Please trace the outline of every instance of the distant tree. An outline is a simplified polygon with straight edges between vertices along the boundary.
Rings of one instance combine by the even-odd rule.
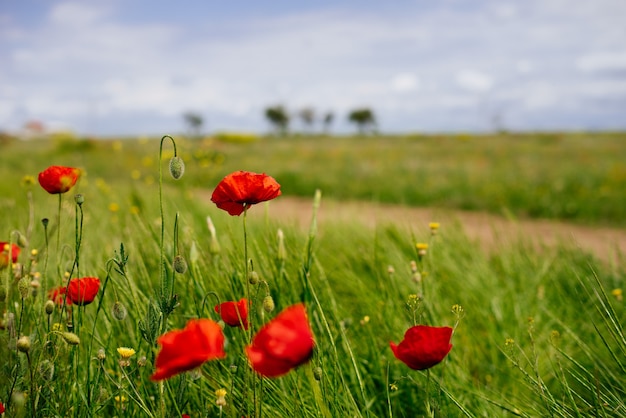
[[[204,119],[200,114],[193,112],[187,112],[183,114],[185,122],[189,129],[191,136],[195,137],[199,137],[201,133],[202,127],[204,123]]]
[[[376,122],[374,114],[372,110],[368,108],[360,108],[351,111],[348,116],[349,121],[356,124],[360,135],[364,135],[368,130],[375,130]]]
[[[287,133],[290,118],[284,107],[279,105],[277,106],[269,107],[265,109],[265,116],[267,119],[273,126],[276,132],[283,135]]]
[[[334,120],[334,113],[330,111],[325,114],[325,115],[323,119],[323,130],[325,135],[326,135],[330,133],[330,127],[332,124]]]
[[[315,120],[315,112],[313,108],[309,107],[305,107],[300,110],[298,114],[304,126],[306,131],[310,132],[312,131],[312,127]]]

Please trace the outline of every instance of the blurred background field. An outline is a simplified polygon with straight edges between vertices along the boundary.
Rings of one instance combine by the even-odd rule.
[[[318,187],[326,197],[339,200],[359,200],[415,206],[428,206],[485,211],[509,217],[561,219],[591,225],[626,226],[626,136],[621,133],[530,133],[494,135],[414,135],[392,136],[312,136],[266,137],[225,134],[192,140],[177,137],[179,151],[187,162],[188,170],[184,188],[203,188],[210,190],[227,173],[238,170],[269,172],[280,181],[285,195],[310,197]],[[58,138],[50,141],[30,142],[14,141],[3,146],[0,170],[5,181],[0,187],[9,188],[25,173],[35,173],[44,161],[60,160],[87,168],[88,179],[94,181],[101,177],[116,185],[150,185],[154,180],[155,157],[150,139],[82,140],[71,138]]]
[[[571,243],[537,247],[525,236],[489,252],[467,238],[459,224],[442,224],[438,234],[432,237],[427,220],[417,219],[407,227],[391,217],[368,229],[356,220],[326,218],[317,237],[273,215],[273,202],[252,207],[249,221],[250,255],[261,278],[267,281],[277,309],[305,300],[318,346],[310,367],[322,367],[324,374],[319,383],[306,378],[305,366],[286,378],[265,381],[263,401],[265,416],[329,416],[560,416],[625,416],[626,356],[623,254],[605,261]],[[172,147],[166,146],[163,165],[167,255],[171,255],[174,211],[180,214],[180,249],[191,265],[188,272],[177,277],[176,288],[181,303],[169,320],[168,329],[181,328],[189,317],[216,317],[203,302],[207,292],[216,291],[224,301],[241,296],[243,277],[241,218],[229,216],[209,203],[206,197],[224,175],[235,170],[265,171],[279,181],[285,198],[300,196],[310,201],[316,188],[339,204],[343,199],[489,211],[509,218],[538,217],[623,228],[626,208],[624,186],[626,151],[623,134],[554,134],[325,137],[265,137],[233,142],[230,138],[176,139],[178,152],[186,162],[185,176],[176,182],[165,173]],[[21,317],[24,333],[33,336],[33,358],[55,363],[54,379],[38,373],[34,378],[42,393],[38,415],[159,416],[159,391],[148,379],[155,350],[141,338],[139,322],[145,319],[159,286],[158,140],[153,138],[91,139],[59,138],[47,141],[7,141],[0,148],[0,231],[8,241],[14,229],[25,232],[29,226],[28,190],[33,194],[33,227],[29,245],[43,253],[45,242],[39,219],[55,217],[58,199],[23,181],[53,163],[81,167],[85,173],[73,191],[85,195],[81,271],[85,275],[106,276],[105,260],[119,256],[120,242],[129,256],[128,280],[113,274],[107,293],[101,296],[104,309],[96,320],[95,307],[87,307],[84,321],[97,321],[94,350],[103,347],[108,356],[103,366],[116,377],[116,347],[132,347],[148,359],[148,366],[133,366],[128,382],[98,381],[96,402],[87,408],[84,400],[91,381],[85,380],[85,369],[99,367],[88,356],[84,345],[72,350],[60,345],[53,358],[42,348],[47,326],[41,311],[45,293],[20,301],[15,286],[3,309]],[[184,374],[167,382],[166,405],[171,416],[186,412],[194,416],[216,416],[213,391],[227,386],[230,417],[247,403],[241,391],[245,361],[238,353],[245,343],[233,329],[227,329],[229,358],[203,366],[206,379]],[[388,342],[398,342],[413,318],[406,308],[408,296],[423,291],[420,318],[429,325],[453,325],[460,319],[449,358],[427,374],[412,371],[393,358]],[[73,260],[76,209],[71,196],[64,196],[61,224],[64,250],[44,273],[43,290],[60,285]],[[10,348],[11,335],[4,333],[2,379],[0,394],[28,393],[31,380],[22,357]],[[416,259],[415,242],[430,243],[427,257],[422,261],[423,289],[412,279],[411,261]],[[222,251],[212,254],[205,216],[212,216]],[[289,253],[283,265],[277,259],[277,228],[283,228]],[[128,318],[116,322],[108,312],[116,300],[128,307]],[[463,307],[461,315],[450,312],[454,304]],[[17,411],[28,417],[28,405]],[[302,274],[309,271],[310,289]],[[80,334],[85,345],[92,336]],[[228,366],[238,365],[235,375]]]

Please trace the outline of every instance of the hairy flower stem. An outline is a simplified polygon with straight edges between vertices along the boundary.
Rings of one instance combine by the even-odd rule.
[[[160,141],[159,160],[159,202],[161,226],[160,247],[160,274],[161,296],[162,301],[160,305],[162,316],[161,331],[165,333],[169,312],[164,310],[164,298],[168,298],[167,302],[168,306],[172,303],[172,294],[168,290],[169,280],[167,276],[166,266],[164,252],[164,246],[165,224],[163,204],[163,181],[162,168],[163,144],[166,139],[169,139],[172,143],[174,150],[174,156],[177,156],[177,150],[175,140],[170,136],[165,134]]]
[[[247,237],[247,219],[248,205],[244,208],[243,217],[243,227],[244,249],[244,278],[246,285],[246,297],[249,302],[251,300],[251,296],[250,283],[248,278],[249,274],[248,246]],[[252,337],[252,333],[253,325],[251,322],[247,332],[248,339],[248,343],[251,343]],[[252,314],[251,316],[250,320],[252,320]]]
[[[171,140],[174,150],[174,156],[177,155],[176,143],[172,137],[168,135],[161,137],[159,155],[159,202],[161,225],[160,248],[160,274],[161,298],[165,297],[167,283],[166,282],[167,278],[166,275],[164,251],[164,245],[165,225],[163,203],[163,183],[162,166],[163,144],[166,139]],[[160,411],[162,418],[166,416],[164,385],[162,380],[159,384]],[[163,312],[163,304],[161,304],[162,315],[161,330],[163,334],[167,326],[168,313]]]
[[[33,376],[33,369],[31,360],[29,352],[26,352],[27,361],[29,370],[30,378],[30,392],[28,397],[29,397],[31,405],[31,412],[32,416],[36,416],[36,406],[35,401],[37,392],[35,390],[35,382]]]
[[[48,225],[48,221],[49,220],[45,219],[42,222],[44,228],[45,248],[45,254],[43,274],[43,287],[48,289],[47,278],[48,259],[49,255],[49,246]]]
[[[248,246],[247,231],[247,214],[249,206],[245,204],[243,215],[243,227],[244,249],[244,278],[246,286],[246,297],[249,302],[251,299],[251,295],[250,282],[248,278],[249,274]],[[253,406],[252,415],[254,415],[254,411],[256,406],[256,376],[251,374],[250,368],[246,366],[245,378],[246,386],[252,386],[253,400]],[[252,341],[253,320],[254,315],[249,315],[249,326],[247,332],[246,330],[249,345]],[[247,415],[252,413],[249,409],[250,403],[246,403]]]
[[[78,277],[80,277],[80,249],[82,241],[84,215],[82,207],[82,203],[76,203],[75,228],[75,256],[70,273],[65,284],[66,290],[69,286],[70,281],[73,276],[75,268],[76,269]],[[67,295],[64,296],[60,315],[62,317],[65,310],[66,306]],[[78,334],[78,327],[73,331]],[[80,291],[79,293],[79,300],[80,298]],[[80,318],[82,319],[82,315]],[[80,316],[80,310],[79,313]]]
[[[58,193],[58,201],[57,222],[57,240],[56,245],[57,257],[59,256],[60,246],[60,234],[61,226],[60,228],[61,214],[62,198],[62,194]]]
[[[111,259],[106,262],[107,274],[102,287],[102,291],[101,296],[99,299],[91,334],[91,336],[88,348],[88,359],[92,359],[92,353],[93,343],[97,321],[98,315],[102,309],[103,301],[103,297],[108,283],[110,278],[111,262],[115,261]],[[87,399],[88,409],[91,410],[91,406],[92,401],[93,391],[97,386],[98,377],[96,381],[96,384],[92,385],[90,383],[90,371],[91,367],[88,364],[87,371]]]

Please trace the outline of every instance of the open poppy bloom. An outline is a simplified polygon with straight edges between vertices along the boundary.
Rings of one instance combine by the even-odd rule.
[[[9,243],[5,242],[0,242],[0,268],[8,267],[9,263],[9,251],[11,255],[11,262],[16,263],[18,259],[19,254],[21,250],[17,245],[13,244],[9,245]]]
[[[221,328],[218,323],[209,319],[193,319],[188,321],[184,329],[171,331],[160,336],[157,341],[162,347],[157,356],[155,363],[156,372],[149,378],[154,381],[166,379],[185,371],[191,370],[210,360],[224,358],[226,355],[224,351],[224,336]]]
[[[248,319],[248,304],[246,299],[242,298],[239,302],[232,302],[234,301],[225,302],[215,306],[215,311],[220,314],[223,321],[231,327],[241,327],[246,330],[249,328]]]
[[[92,303],[98,293],[100,285],[100,279],[93,277],[85,277],[83,278],[70,280],[69,284],[66,291],[66,296],[68,300],[77,305],[83,306]]]
[[[252,340],[252,344],[246,347],[246,354],[254,370],[261,375],[268,377],[275,377],[285,374],[294,368],[308,361],[313,353],[314,342],[304,305],[296,304],[285,309],[272,320],[262,327]]]
[[[66,303],[67,305],[71,305],[72,303],[68,296],[67,298],[66,292],[66,288],[65,286],[61,286],[53,289],[48,292],[48,298],[53,301],[59,306],[63,305],[63,301],[64,297],[66,299]]]
[[[65,193],[71,189],[75,184],[80,176],[81,172],[80,169],[71,167],[59,166],[51,166],[39,173],[38,178],[40,184],[49,194],[56,194]]]
[[[445,358],[452,348],[450,341],[452,335],[453,329],[449,327],[434,327],[421,325],[411,327],[407,330],[402,341],[397,345],[390,341],[390,347],[396,357],[412,369],[417,370],[424,370],[432,367],[439,363]]]
[[[211,199],[217,206],[217,207],[226,211],[233,216],[239,216],[248,206],[262,202],[271,200],[281,195],[280,186],[273,177],[264,174],[260,174],[243,171],[237,171],[226,176],[217,186],[212,195]]]

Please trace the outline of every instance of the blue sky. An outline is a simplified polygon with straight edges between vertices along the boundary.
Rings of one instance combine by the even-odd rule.
[[[335,132],[353,131],[345,117],[349,110],[363,105],[374,109],[382,132],[484,131],[493,129],[496,122],[510,130],[539,130],[626,129],[626,1],[622,0],[425,0],[388,2],[364,0],[330,1],[182,1],[114,0],[108,1],[0,0],[0,130],[18,131],[27,120],[39,120],[52,129],[69,128],[82,134],[100,135],[177,133],[185,130],[182,114],[189,110],[204,116],[206,131],[227,130],[266,132],[269,128],[263,116],[263,108],[280,103],[295,114],[300,109],[311,106],[320,116],[331,110],[335,115]],[[296,118],[291,127],[302,129]]]

